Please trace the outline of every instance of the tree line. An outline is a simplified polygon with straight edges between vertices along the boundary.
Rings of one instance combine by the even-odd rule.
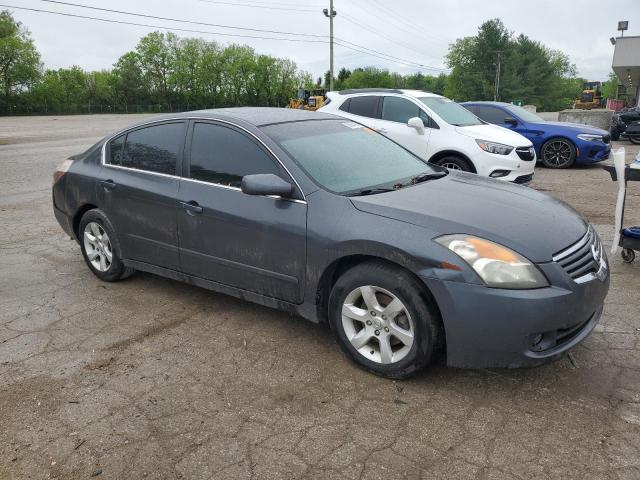
[[[6,11],[0,13],[0,113],[21,114],[175,111],[234,106],[285,106],[299,88],[326,88],[329,83],[329,72],[315,81],[310,74],[299,69],[292,60],[260,54],[250,47],[236,44],[223,45],[199,38],[181,38],[172,33],[153,32],[141,38],[134,49],[122,55],[110,70],[86,71],[79,67],[46,69],[28,30]],[[481,24],[477,35],[460,39],[451,44],[446,58],[450,73],[437,75],[401,74],[373,67],[339,70],[334,82],[337,89],[375,87],[420,89],[443,95],[458,101],[473,100],[493,100],[495,94],[496,70],[500,62],[498,99],[505,101],[518,100],[547,111],[569,107],[580,92],[583,79],[576,77],[575,67],[564,53],[552,50],[524,35],[514,36],[498,18]]]

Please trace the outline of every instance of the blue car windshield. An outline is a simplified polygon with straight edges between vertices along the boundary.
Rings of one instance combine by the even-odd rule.
[[[329,191],[340,194],[351,194],[370,189],[392,189],[423,173],[434,173],[435,169],[402,147],[371,129],[351,121],[341,120],[317,120],[285,123],[266,126],[261,129],[282,147],[306,173],[317,183]]]
[[[545,122],[542,118],[531,112],[519,106],[515,105],[510,105],[506,106],[507,110],[517,117],[526,122],[538,123]]]

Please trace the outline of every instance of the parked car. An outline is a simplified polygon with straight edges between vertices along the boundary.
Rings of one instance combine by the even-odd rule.
[[[612,119],[612,124],[610,130],[612,140],[618,140],[622,137],[628,139],[633,143],[640,144],[640,107],[635,107],[631,108],[625,108],[620,111],[613,114]]]
[[[545,121],[537,115],[519,106],[501,102],[464,102],[463,106],[483,120],[489,123],[512,129],[532,141],[536,151],[537,157],[546,167],[555,169],[568,168],[577,163],[582,164],[599,162],[609,158],[611,148],[609,131],[586,125],[560,122]]]
[[[603,247],[592,227],[569,206],[535,190],[429,164],[394,142],[360,124],[333,115],[289,109],[245,108],[184,113],[145,122],[108,136],[83,153],[64,161],[54,174],[53,205],[56,218],[66,233],[77,240],[88,268],[102,281],[117,281],[143,270],[300,315],[314,322],[328,322],[343,350],[363,368],[393,378],[405,377],[428,364],[437,348],[444,347],[448,365],[473,368],[535,365],[557,358],[584,339],[598,322],[609,284],[608,266]]]
[[[359,122],[385,135],[426,160],[449,169],[461,170],[520,184],[531,183],[535,166],[535,155],[530,141],[512,131],[486,124],[451,100],[435,94],[415,90],[375,89],[346,90],[328,93],[329,102],[319,111],[336,114]]]

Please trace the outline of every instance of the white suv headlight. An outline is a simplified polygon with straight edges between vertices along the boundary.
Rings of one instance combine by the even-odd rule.
[[[578,134],[577,137],[578,138],[585,141],[603,141],[603,137],[602,135],[592,134]]]
[[[545,287],[549,285],[548,281],[539,269],[531,262],[517,253],[503,246],[481,238],[463,234],[453,234],[439,237],[433,240],[448,248],[470,265],[481,278],[487,286],[495,288],[516,289],[531,289]]]
[[[514,147],[498,143],[486,141],[484,140],[476,139],[476,142],[481,149],[489,153],[497,154],[502,155],[506,155],[510,154]]]

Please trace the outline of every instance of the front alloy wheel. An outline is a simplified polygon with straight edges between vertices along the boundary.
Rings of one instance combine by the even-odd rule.
[[[389,364],[402,360],[410,351],[414,341],[415,329],[414,323],[407,309],[400,299],[388,291],[380,287],[367,285],[355,289],[346,296],[342,309],[342,324],[346,337],[357,351],[364,357],[376,363]]]
[[[384,261],[370,260],[357,265],[342,273],[334,284],[329,299],[328,311],[330,325],[342,350],[357,364],[368,371],[390,378],[400,379],[411,375],[428,364],[441,338],[440,323],[437,311],[422,283],[408,271]]]
[[[549,168],[558,169],[568,168],[575,162],[576,152],[575,147],[568,141],[564,139],[552,139],[543,145],[542,152],[542,160],[545,166]]]

